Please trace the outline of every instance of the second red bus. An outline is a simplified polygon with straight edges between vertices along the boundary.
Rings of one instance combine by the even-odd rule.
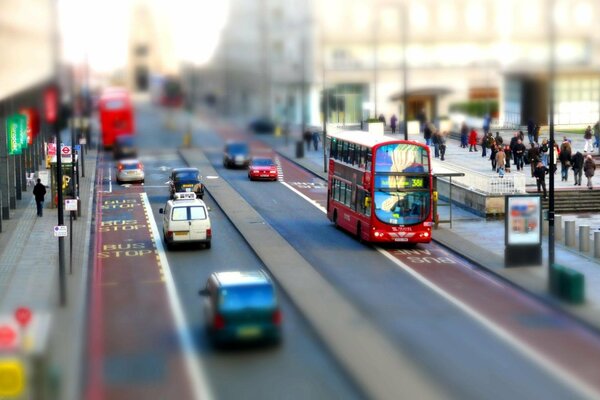
[[[119,88],[112,88],[104,91],[101,96],[98,103],[98,108],[102,140],[104,148],[111,148],[114,144],[116,137],[120,135],[134,134],[135,130],[133,105],[131,99],[127,90]]]

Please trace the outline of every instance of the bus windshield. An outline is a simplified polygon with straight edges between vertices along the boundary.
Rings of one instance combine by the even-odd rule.
[[[375,203],[375,215],[382,222],[394,225],[411,225],[420,223],[428,218],[430,211],[429,165],[427,151],[424,147],[412,144],[390,144],[379,147],[375,153],[374,199]]]

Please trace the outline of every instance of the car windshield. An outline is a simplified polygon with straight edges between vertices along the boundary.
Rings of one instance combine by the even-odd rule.
[[[199,176],[198,172],[194,171],[180,171],[182,172],[177,172],[175,175],[175,181],[192,180],[199,180]]]
[[[228,150],[229,152],[237,154],[248,153],[248,147],[246,144],[242,143],[233,143],[228,146]]]
[[[402,192],[385,189],[380,189],[375,191],[374,195],[375,205],[375,214],[379,220],[385,223],[393,225],[411,225],[419,223],[427,219],[430,212],[430,205],[431,201],[429,191],[411,192]]]
[[[232,286],[221,289],[219,298],[220,308],[223,310],[229,311],[242,310],[248,308],[272,308],[276,306],[275,294],[272,286],[264,284],[259,285],[248,285]]]
[[[266,159],[255,159],[252,161],[252,165],[255,166],[271,166],[275,165],[273,161],[270,159]]]

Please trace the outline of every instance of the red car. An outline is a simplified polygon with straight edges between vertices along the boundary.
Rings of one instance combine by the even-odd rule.
[[[254,157],[249,164],[248,177],[251,180],[271,180],[276,181],[278,178],[277,164],[270,158],[260,157]]]

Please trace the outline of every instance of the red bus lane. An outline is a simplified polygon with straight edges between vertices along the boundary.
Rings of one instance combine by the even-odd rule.
[[[587,398],[600,396],[600,347],[600,340],[586,329],[553,309],[535,300],[512,286],[497,279],[436,244],[432,243],[405,249],[376,249],[403,269],[477,320],[509,344],[570,386],[578,388]],[[280,157],[285,183],[301,195],[324,211],[327,193],[325,182],[287,159]]]
[[[580,389],[586,396],[596,397],[600,395],[600,371],[597,367],[600,363],[600,340],[580,325],[572,322],[569,318],[538,302],[508,284],[498,280],[473,267],[451,253],[436,245],[430,244],[411,249],[377,249],[399,266],[477,320],[504,340],[536,362],[548,371],[571,386]]]
[[[89,364],[86,399],[179,398],[192,398],[182,353],[177,344],[175,328],[165,286],[164,273],[153,237],[141,187],[133,187],[118,193],[98,192],[96,216],[97,217],[89,327]]]

